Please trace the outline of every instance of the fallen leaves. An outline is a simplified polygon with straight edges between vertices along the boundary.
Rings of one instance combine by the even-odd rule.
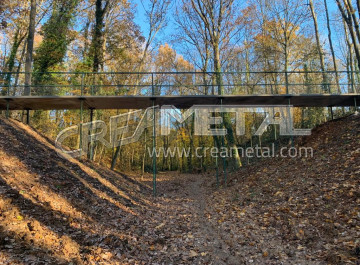
[[[194,257],[198,256],[198,253],[193,250],[190,250],[189,257]]]
[[[231,233],[242,235],[234,249],[242,249],[247,246],[246,252],[249,258],[246,262],[266,263],[266,258],[282,260],[287,260],[291,263],[308,263],[312,261],[323,261],[334,264],[347,263],[353,264],[355,260],[360,261],[360,217],[359,213],[360,167],[360,157],[354,156],[360,145],[357,129],[360,125],[359,118],[349,117],[342,120],[323,125],[310,136],[298,141],[306,141],[307,146],[316,146],[314,158],[264,160],[257,164],[241,169],[239,173],[234,173],[229,177],[229,181],[233,186],[226,190],[216,192],[210,199],[215,209],[211,212],[220,221],[219,226],[224,232],[230,228]],[[244,207],[246,214],[242,217],[238,214],[239,210],[234,204]],[[327,132],[327,145],[320,144],[324,132]]]
[[[167,195],[152,199],[151,194],[151,176],[128,178],[100,167],[96,167],[97,174],[92,175],[90,167],[85,163],[77,164],[58,158],[41,137],[23,126],[21,130],[14,125],[0,123],[0,133],[10,134],[9,143],[0,138],[0,223],[4,230],[0,230],[0,263],[10,257],[5,255],[11,253],[11,263],[76,264],[241,264],[245,263],[262,264],[304,264],[317,262],[335,264],[356,264],[360,257],[360,157],[357,149],[360,144],[356,129],[360,121],[350,119],[345,121],[332,122],[305,139],[309,145],[316,146],[318,155],[311,159],[262,161],[258,164],[244,168],[229,177],[229,189],[214,189],[214,176],[180,175],[176,172],[159,175],[158,190]],[[322,144],[322,130],[327,131],[327,145]]]

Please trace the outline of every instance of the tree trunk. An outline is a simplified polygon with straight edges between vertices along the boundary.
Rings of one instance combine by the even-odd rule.
[[[15,78],[13,94],[12,96],[16,96],[17,88],[20,75],[20,72],[23,60],[25,55],[26,49],[26,43],[23,48],[19,62],[17,67],[16,78]]]
[[[345,6],[349,15],[350,16],[351,16],[355,30],[355,31],[357,38],[358,42],[360,42],[360,34],[358,18],[356,17],[356,13],[352,5],[351,1],[345,0],[344,0],[345,4]]]
[[[223,116],[224,121],[223,119],[224,126],[227,130],[227,137],[228,145],[233,153],[232,154],[233,161],[233,165],[235,169],[239,168],[242,166],[241,161],[235,141],[234,133],[230,117],[227,112]],[[219,42],[218,38],[215,38],[215,42],[213,42],[214,58],[214,71],[216,75],[216,84],[218,88],[218,95],[223,95],[222,77],[221,74],[221,66],[220,55]]]
[[[348,27],[353,44],[354,49],[358,64],[358,65],[360,69],[360,52],[356,36],[354,30],[353,20],[351,14],[346,13],[348,12],[349,11],[347,7],[347,12],[344,9],[339,0],[336,0],[336,2],[340,11],[341,14]]]
[[[142,159],[142,176],[144,175],[145,169],[146,152],[147,150],[147,129],[145,129],[144,132],[144,151]]]
[[[159,31],[162,27],[165,20],[165,18],[164,14],[166,14],[168,6],[164,1],[160,9],[156,10],[155,6],[157,1],[153,1],[155,2],[152,2],[152,8],[150,13],[149,11],[149,17],[150,23],[149,28],[150,28],[143,53],[139,62],[138,71],[138,72],[142,72],[144,65],[146,62],[147,57],[149,49],[155,37]],[[111,169],[115,169],[114,168],[116,164],[116,161],[120,153],[120,149],[121,147],[120,146],[116,148],[115,153],[112,159],[112,162]],[[133,93],[133,95],[137,95],[138,90],[138,86],[137,86],[140,82],[141,77],[138,75],[135,81],[135,85]],[[158,19],[153,19],[156,18]]]
[[[313,19],[315,34],[317,46],[318,53],[319,55],[320,63],[322,74],[323,84],[323,88],[324,92],[329,92],[329,91],[326,73],[325,72],[325,66],[323,53],[322,48],[320,42],[319,32],[318,28],[317,17],[314,9],[313,2],[312,0],[309,0],[309,5],[311,12],[312,17]]]
[[[6,63],[6,68],[8,72],[6,76],[7,94],[10,95],[10,91],[9,91],[11,84],[12,73],[14,69],[15,65],[16,56],[19,48],[22,42],[26,35],[20,36],[20,32],[19,27],[16,32],[14,37],[14,41],[11,49],[9,57]],[[2,92],[3,96],[6,92],[6,90],[3,90]]]
[[[106,1],[104,7],[102,7],[104,1],[100,0],[96,0],[95,20],[95,24],[92,43],[93,68],[93,72],[98,72],[98,71],[100,67],[103,63],[103,56],[104,50],[103,52],[104,34],[103,30],[104,28],[104,20],[107,10],[109,6],[109,1]]]
[[[95,23],[92,41],[91,50],[91,54],[93,61],[93,72],[96,73],[101,69],[103,69],[104,57],[104,41],[105,43],[104,36],[104,22],[105,16],[109,8],[110,0],[105,0],[105,2],[102,0],[96,0],[95,7],[96,5],[95,14]],[[94,161],[94,151],[98,145],[95,143],[91,143],[90,148],[90,154],[89,159]],[[99,76],[95,74],[93,77],[93,84],[96,85],[96,77]],[[94,94],[96,94],[99,92],[96,88]],[[103,3],[105,4],[103,8]]]
[[[288,71],[288,53],[287,42],[284,47],[285,62],[284,63],[285,78],[286,94],[289,94],[290,93],[289,88]]]
[[[31,0],[31,4],[29,24],[28,34],[27,45],[26,59],[25,66],[25,73],[26,71],[25,78],[25,86],[24,95],[30,95],[31,93],[31,77],[32,65],[33,51],[34,43],[36,16],[36,0]]]
[[[348,59],[347,61],[348,71],[350,71],[349,75],[348,75],[350,78],[350,82],[349,82],[351,86],[351,93],[355,93],[354,78],[353,60],[353,56],[352,52],[353,48],[352,42],[351,44],[348,34],[348,31],[347,31],[345,19],[343,19],[343,22],[345,34],[345,38],[348,48]],[[349,94],[350,90],[348,87],[348,92]]]
[[[88,20],[85,25],[84,30],[84,47],[82,55],[83,55],[83,59],[85,62],[85,57],[87,56],[89,47],[88,43],[89,33],[90,21]]]
[[[325,9],[327,24],[328,34],[328,38],[331,52],[332,56],[333,63],[335,74],[336,81],[338,93],[341,94],[341,90],[339,82],[339,78],[337,66],[335,54],[332,39],[332,34],[330,24],[329,14],[327,4],[327,0],[324,0]]]

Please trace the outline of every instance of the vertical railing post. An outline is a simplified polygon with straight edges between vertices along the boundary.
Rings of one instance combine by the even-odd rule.
[[[9,73],[10,77],[8,80],[7,95],[8,96],[10,96],[11,80],[11,73],[10,75]]]
[[[285,80],[286,90],[286,94],[290,94],[289,89],[289,83],[288,76],[288,72],[286,69],[285,74]]]
[[[156,147],[156,121],[155,102],[155,97],[154,99],[155,94],[154,77],[154,73],[152,73],[151,76],[152,95],[153,109],[153,153],[152,151],[153,155],[153,196],[156,197],[157,192],[156,187],[157,189],[156,184],[157,178],[156,173],[157,169],[156,168],[156,161],[157,161],[155,149]]]
[[[32,86],[33,82],[32,83],[33,76],[31,71],[29,74],[30,85],[29,83],[29,96],[33,95],[32,94],[32,88],[33,84]]]
[[[24,92],[25,96],[30,96],[31,94],[32,78],[32,73],[27,73],[29,74],[29,78],[30,82],[28,90],[29,90],[29,95],[26,95]],[[26,110],[27,120],[27,125],[31,124],[30,123],[30,110],[28,109]],[[25,76],[27,74],[26,72]],[[25,88],[26,90],[26,87]]]
[[[154,73],[151,73],[151,82],[152,96],[156,95],[155,94],[154,79]]]
[[[82,73],[81,78],[81,96],[85,95],[84,94],[84,81],[85,75],[86,74]]]
[[[355,93],[354,78],[354,74],[353,70],[350,70],[351,74],[350,75],[351,79],[350,77],[351,83],[352,94],[353,93]]]

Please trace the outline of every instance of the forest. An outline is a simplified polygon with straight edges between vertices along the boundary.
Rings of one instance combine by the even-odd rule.
[[[117,264],[146,265],[197,264],[201,265],[278,264],[360,264],[360,0],[55,0],[0,0],[0,265],[106,265]]]
[[[360,31],[359,26],[360,2],[349,0],[256,0],[249,1],[231,0],[180,0],[176,1],[160,0],[135,1],[125,0],[28,0],[24,1],[2,0],[0,4],[0,83],[2,96],[121,95],[235,95],[270,94],[347,94],[358,93],[360,78]],[[161,157],[157,160],[157,170],[191,172],[215,169],[214,160],[210,156],[200,158],[192,156],[197,146],[265,146],[275,141],[287,143],[291,139],[279,137],[276,127],[272,125],[262,137],[253,136],[254,131],[264,118],[262,113],[247,114],[246,135],[235,138],[231,114],[224,117],[224,124],[230,133],[225,139],[213,137],[198,137],[194,135],[194,120],[190,119],[183,123],[174,123],[170,135],[156,137],[157,145],[167,147],[184,147],[189,149],[191,156]],[[139,141],[125,146],[106,148],[100,144],[91,144],[88,159],[114,169],[137,171],[143,173],[152,171],[153,160],[147,149],[152,146],[153,131],[147,129]],[[95,119],[108,122],[111,117],[131,110],[85,110],[83,119],[79,110],[44,110],[28,111],[30,125],[54,140],[59,132],[68,127]],[[352,112],[353,108],[309,108],[294,108],[294,120],[296,128],[311,128],[333,118]],[[251,161],[241,158],[235,150],[232,158],[227,159],[222,166],[236,169]],[[26,121],[27,111],[10,111],[11,118]],[[79,145],[79,137],[74,137],[67,142],[69,147],[74,148]],[[136,128],[137,113],[127,121],[130,128]]]

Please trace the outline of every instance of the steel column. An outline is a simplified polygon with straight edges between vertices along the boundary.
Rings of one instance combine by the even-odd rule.
[[[81,151],[80,152],[80,156],[82,156],[83,144],[82,146],[83,140],[83,108],[83,99],[80,99],[80,133],[79,131],[80,137],[80,147],[79,147]],[[81,78],[81,96],[83,96],[84,90],[84,73],[82,73]]]
[[[81,151],[80,152],[80,156],[82,155],[82,151],[83,133],[82,131],[83,127],[82,129],[83,125],[83,101],[81,98],[80,103],[80,147],[79,147]]]
[[[294,147],[294,137],[292,133],[291,136],[291,146]],[[289,96],[288,101],[288,105],[290,111],[291,105],[291,100]],[[290,120],[291,118],[290,122],[291,121],[290,123],[293,125],[293,121],[291,115],[289,115]],[[295,128],[291,128],[292,130]]]
[[[226,161],[226,157],[222,157],[223,161],[223,165],[224,181],[224,186],[228,185],[227,184],[227,172]],[[222,97],[220,100],[222,116],[223,122],[222,120],[223,126],[224,128],[225,120],[225,115],[223,111],[223,106]],[[223,134],[222,139],[222,148],[225,148],[225,137]],[[225,128],[226,130],[226,127]]]
[[[216,162],[215,160],[216,164],[216,177],[217,187],[219,187],[219,173],[218,160],[218,156],[216,156]]]
[[[156,119],[155,102],[155,98],[152,98],[153,106],[153,196],[156,197],[157,193],[157,187],[156,183],[157,179],[156,170],[157,172],[156,163],[157,161],[155,149],[156,149]],[[154,77],[154,75],[152,72],[151,76],[152,88],[152,96],[155,96]]]
[[[28,108],[26,111],[26,122],[28,126],[30,123],[30,111]]]
[[[7,99],[6,102],[6,118],[8,119],[10,115],[9,106],[9,99]]]
[[[90,148],[89,159],[92,160],[93,160],[94,154],[94,145],[93,140],[91,137],[90,144]],[[93,120],[94,112],[94,108],[90,108],[90,133],[92,136],[93,126],[92,124]]]

